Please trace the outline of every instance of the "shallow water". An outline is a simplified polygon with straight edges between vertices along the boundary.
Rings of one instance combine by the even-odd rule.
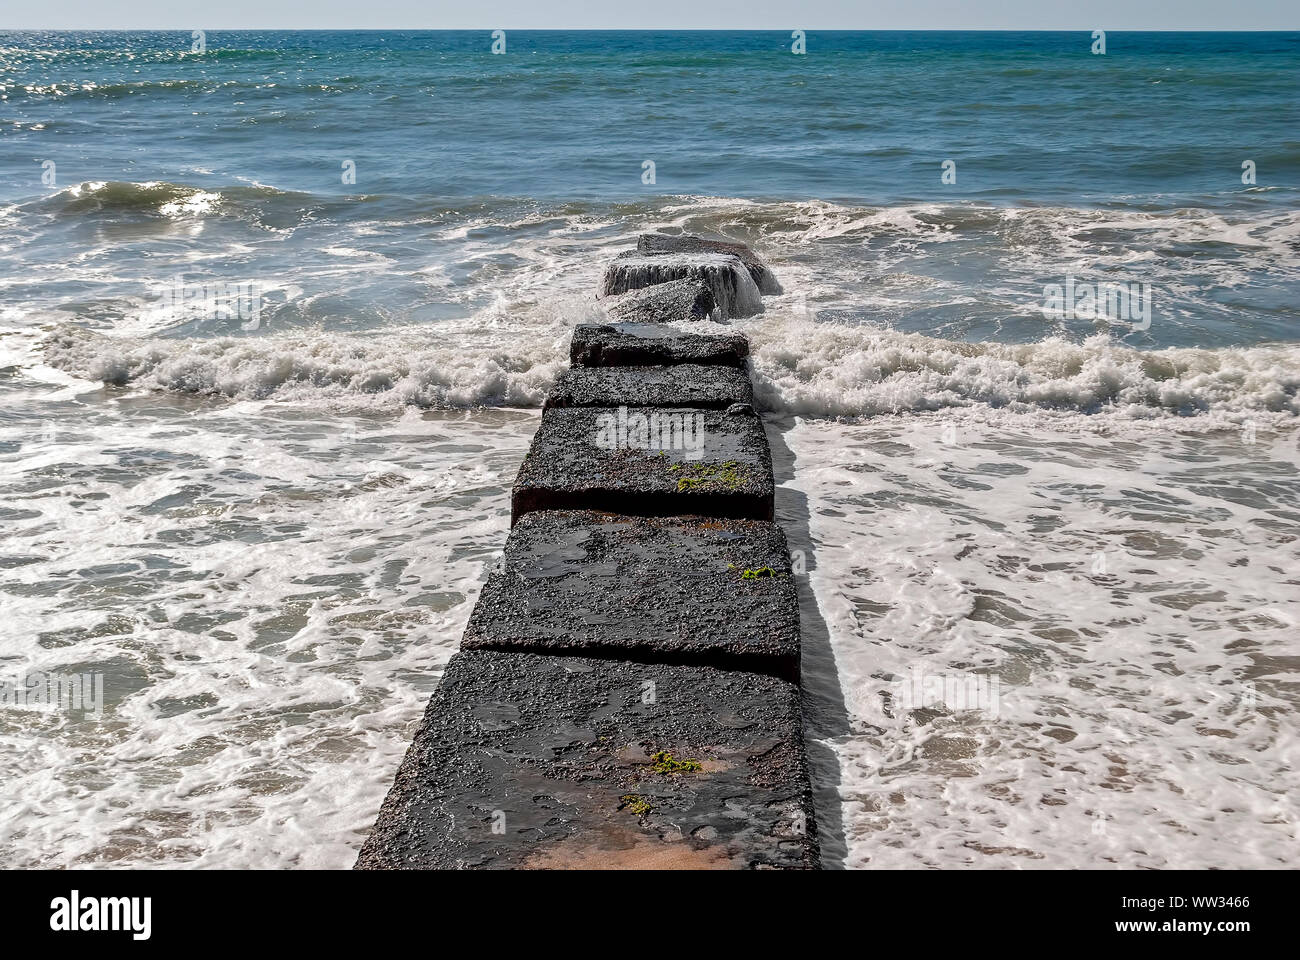
[[[537,422],[532,411],[417,412],[400,417],[324,417],[318,413],[219,403],[178,405],[172,397],[83,398],[77,425],[22,448],[6,443],[5,675],[104,673],[104,716],[0,710],[7,803],[0,819],[0,850],[7,864],[185,864],[201,866],[349,866],[377,811],[427,696],[457,645],[475,595],[508,530],[508,488]]]
[[[883,419],[855,427],[802,420],[784,435],[795,457],[792,488],[810,503],[811,585],[836,666],[804,679],[815,694],[809,736],[826,742],[838,760],[849,866],[1258,867],[1290,865],[1296,834],[1295,766],[1299,749],[1294,722],[1300,602],[1300,461],[1297,430],[1258,432],[1250,443],[1237,431],[1175,432],[1153,425],[1064,423],[1050,430],[1015,417],[950,414]]]

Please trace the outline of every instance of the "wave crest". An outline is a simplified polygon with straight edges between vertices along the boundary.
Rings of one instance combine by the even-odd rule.
[[[1215,349],[1174,348],[1148,352],[1122,347],[1100,334],[1078,344],[1057,338],[1019,345],[967,343],[887,330],[785,318],[748,326],[757,399],[763,411],[817,418],[855,418],[957,407],[1115,415],[1133,419],[1219,415],[1236,420],[1252,415],[1300,415],[1300,349],[1285,345]],[[73,325],[60,328],[45,341],[46,362],[68,374],[109,384],[249,400],[325,400],[418,407],[540,406],[556,375],[566,367],[567,324],[555,324],[528,338],[500,330],[465,333],[421,329],[371,335],[327,333],[179,341],[106,336]]]
[[[563,363],[560,345],[545,337],[497,342],[495,337],[477,338],[476,348],[457,348],[440,339],[436,344],[429,333],[400,332],[367,336],[323,333],[273,337],[175,341],[114,338],[77,327],[63,327],[45,341],[45,359],[52,366],[74,376],[119,386],[124,385],[243,400],[335,400],[349,403],[454,408],[494,405],[528,407],[540,405]]]
[[[1059,410],[1085,414],[1110,413],[1137,418],[1204,414],[1300,413],[1300,349],[1286,345],[1213,349],[1181,348],[1147,351],[1119,346],[1102,333],[1076,344],[1057,337],[1027,344],[971,343],[938,339],[917,334],[812,321],[787,319],[766,323],[752,334],[756,394],[767,410],[814,417],[851,417],[980,405],[1015,410]]]

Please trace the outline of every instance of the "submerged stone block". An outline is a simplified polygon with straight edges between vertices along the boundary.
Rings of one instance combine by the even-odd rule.
[[[671,365],[685,363],[718,366],[743,367],[749,354],[748,340],[741,334],[703,335],[686,332],[670,326],[641,323],[616,323],[612,324],[581,324],[576,327],[571,341],[570,358],[574,367]]]
[[[631,322],[666,323],[709,319],[717,304],[710,286],[699,279],[687,278],[653,285],[624,293],[608,304],[607,309],[611,318]]]
[[[762,313],[764,309],[759,289],[742,261],[733,254],[707,252],[646,255],[631,251],[619,255],[606,267],[602,282],[601,295],[609,296],[681,279],[696,279],[708,285],[716,304],[720,319],[742,318]]]
[[[450,661],[357,861],[357,868],[801,869],[818,866],[818,848],[801,733],[799,690],[777,677],[703,667],[473,650],[459,653]]]
[[[771,520],[773,516],[773,487],[771,455],[762,424],[749,406],[737,405],[736,412],[667,407],[593,407],[551,408],[545,411],[512,490],[512,523],[534,510],[585,509],[644,516],[685,515]]]
[[[711,240],[694,235],[641,234],[638,239],[637,249],[639,253],[649,255],[672,254],[686,254],[700,252],[710,252],[728,254],[738,257],[745,266],[762,294],[779,294],[784,291],[768,265],[746,245],[738,242]]]

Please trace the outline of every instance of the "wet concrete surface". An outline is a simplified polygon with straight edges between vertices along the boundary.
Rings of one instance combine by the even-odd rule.
[[[739,242],[712,240],[693,235],[642,234],[638,237],[637,252],[647,255],[668,254],[684,254],[703,252],[730,254],[738,257],[745,266],[762,294],[766,295],[783,293],[782,288],[769,266],[746,245]]]
[[[602,277],[601,292],[602,296],[612,296],[672,281],[687,279],[701,281],[709,287],[721,319],[742,318],[762,313],[764,309],[760,292],[744,263],[734,254],[702,251],[686,253],[644,255],[636,251],[628,251],[618,255],[606,268]]]
[[[571,370],[558,376],[512,491],[512,532],[471,616],[462,644],[432,698],[356,864],[357,868],[811,869],[843,862],[836,762],[828,741],[841,734],[846,713],[837,681],[800,692],[801,665],[810,654],[821,675],[830,652],[827,629],[805,579],[811,549],[806,503],[782,488],[783,521],[795,517],[798,563],[793,563],[784,531],[774,523],[773,448],[754,409],[746,338],[738,334],[700,335],[655,322],[761,313],[760,293],[781,292],[768,266],[743,244],[654,234],[617,258],[603,275],[614,323],[578,325],[571,341]],[[793,456],[777,430],[782,481],[788,480]],[[814,801],[831,828],[825,852],[819,841]],[[805,744],[801,709],[810,702],[815,720]],[[815,795],[809,784],[810,757],[822,787]]]
[[[768,673],[797,682],[799,667],[799,603],[784,534],[778,526],[763,521],[633,517],[580,511],[539,511],[524,516],[510,533],[502,560],[481,593],[466,630],[461,649],[485,648],[576,655],[597,655],[644,661],[701,663]]]
[[[802,751],[799,691],[792,683],[771,676],[701,667],[475,650],[456,654],[431,700],[357,863],[357,868],[662,868],[689,869],[816,868],[818,851],[807,770]]]
[[[576,407],[547,409],[512,489],[512,524],[528,512],[545,509],[588,509],[644,516],[693,515],[722,518],[773,519],[773,489],[771,456],[761,422],[752,412],[741,413],[683,408],[615,408]]]
[[[610,324],[581,324],[576,326],[571,343],[570,360],[574,367],[631,366],[668,365],[681,363],[743,367],[749,355],[749,341],[740,334],[706,335],[690,333],[666,325],[645,323],[614,323]]]
[[[646,367],[607,367],[573,368],[559,375],[546,400],[545,408],[585,406],[616,407],[620,405],[644,407],[657,406],[701,407],[725,409],[735,403],[753,404],[753,389],[746,373],[736,368],[687,364]]]
[[[624,293],[607,306],[610,317],[629,322],[669,323],[709,319],[716,306],[716,301],[709,285],[698,279],[684,278],[650,286]]]

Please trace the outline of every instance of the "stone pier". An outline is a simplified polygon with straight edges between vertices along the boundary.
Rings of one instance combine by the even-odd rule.
[[[613,323],[580,325],[571,342],[571,369],[557,379],[512,491],[512,531],[472,613],[461,647],[446,668],[356,864],[358,868],[816,869],[820,857],[801,729],[798,602],[785,535],[774,522],[771,454],[746,369],[749,345],[741,334],[697,335],[681,325],[709,316],[719,320],[761,312],[760,294],[781,291],[769,267],[743,244],[685,236],[649,235],[611,264],[603,283]]]

